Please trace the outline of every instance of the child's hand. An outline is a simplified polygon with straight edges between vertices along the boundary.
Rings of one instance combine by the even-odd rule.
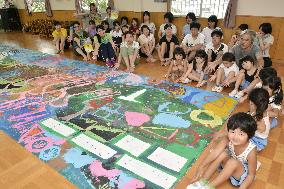
[[[212,82],[216,79],[216,75],[212,75],[209,80],[211,82]]]
[[[230,82],[227,80],[226,80],[222,82],[221,86],[225,87],[229,87],[230,86]]]

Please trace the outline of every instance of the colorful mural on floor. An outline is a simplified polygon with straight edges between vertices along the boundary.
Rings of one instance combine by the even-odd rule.
[[[110,70],[99,66],[46,54],[31,50],[0,45],[0,129],[12,137],[28,150],[80,188],[123,189],[154,188],[173,188],[184,175],[206,147],[212,138],[213,134],[220,129],[237,103],[234,99],[217,93],[162,81],[152,80],[146,77],[124,72]]]

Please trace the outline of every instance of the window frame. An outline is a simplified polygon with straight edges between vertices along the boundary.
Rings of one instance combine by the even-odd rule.
[[[45,4],[45,0],[33,0],[31,8],[31,12],[34,13],[42,13],[46,12]],[[43,3],[44,7],[43,10],[38,11],[34,11],[34,10],[33,6],[35,2],[38,3]]]
[[[198,1],[200,1],[199,8],[198,10],[196,9],[192,11],[190,10],[185,13],[177,14],[177,13],[173,11],[173,1],[170,3],[169,8],[172,13],[173,13],[174,17],[186,17],[186,14],[189,12],[194,12],[196,16],[196,18],[207,18],[211,15],[216,15],[218,19],[224,19],[226,11],[229,1],[229,0],[183,0],[181,1],[191,2],[197,2],[198,5]],[[223,5],[223,14],[221,18],[218,14],[219,13],[213,12],[213,11],[206,15],[207,16],[205,16],[201,14],[207,11],[202,10],[208,8],[206,7],[202,8],[202,6],[206,5],[208,6],[213,5],[215,4],[211,2],[214,1],[219,1],[219,2],[217,7],[222,7]],[[203,2],[206,1],[210,1],[211,4],[207,4]],[[221,8],[216,8],[219,10]],[[222,5],[221,2],[221,1],[223,1]],[[186,11],[182,11],[180,12],[184,12]],[[184,9],[186,9],[185,7]]]

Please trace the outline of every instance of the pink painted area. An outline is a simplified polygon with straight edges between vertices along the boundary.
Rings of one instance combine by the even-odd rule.
[[[138,180],[134,178],[134,179],[131,180],[122,187],[121,189],[132,189],[143,188],[145,187],[145,183],[143,181],[139,180]]]
[[[96,160],[93,162],[92,163],[89,168],[91,172],[91,174],[95,177],[103,176],[109,178],[107,179],[111,179],[114,178],[114,177],[119,175],[121,172],[121,171],[116,169],[108,170],[104,169],[101,162],[97,160]]]
[[[144,123],[149,121],[150,119],[150,118],[147,114],[136,112],[125,112],[126,122],[127,120],[128,125],[135,126],[137,127],[143,125]]]

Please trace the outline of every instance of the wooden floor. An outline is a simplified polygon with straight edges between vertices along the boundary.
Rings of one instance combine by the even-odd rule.
[[[35,157],[15,141],[4,133],[0,131],[0,188],[6,189],[10,188],[33,189],[42,188],[55,189],[76,188],[76,187],[47,165]],[[284,132],[283,115],[280,119],[280,125],[271,131],[267,148],[258,154],[258,159],[262,164],[257,173],[256,179],[250,189],[284,189]],[[42,39],[34,35],[22,33],[0,33],[0,43],[8,44],[30,49],[37,50],[45,53],[54,54],[55,52],[54,47],[51,40]],[[158,63],[154,64],[149,64],[142,60],[140,64],[136,67],[135,73],[148,76],[155,79],[162,79],[166,72],[167,68],[161,67]],[[201,160],[207,155],[211,145],[207,148],[187,174],[176,187],[179,189],[183,189],[185,188]],[[280,62],[274,61],[274,66],[277,70],[280,76],[284,75],[284,62]],[[247,111],[247,103],[237,105],[235,112],[243,111]],[[63,56],[73,59],[80,59],[80,57],[75,57],[70,49]],[[229,182],[224,183],[219,189],[228,189],[233,188]],[[203,88],[210,90],[212,83]],[[282,76],[282,82],[284,79]]]

